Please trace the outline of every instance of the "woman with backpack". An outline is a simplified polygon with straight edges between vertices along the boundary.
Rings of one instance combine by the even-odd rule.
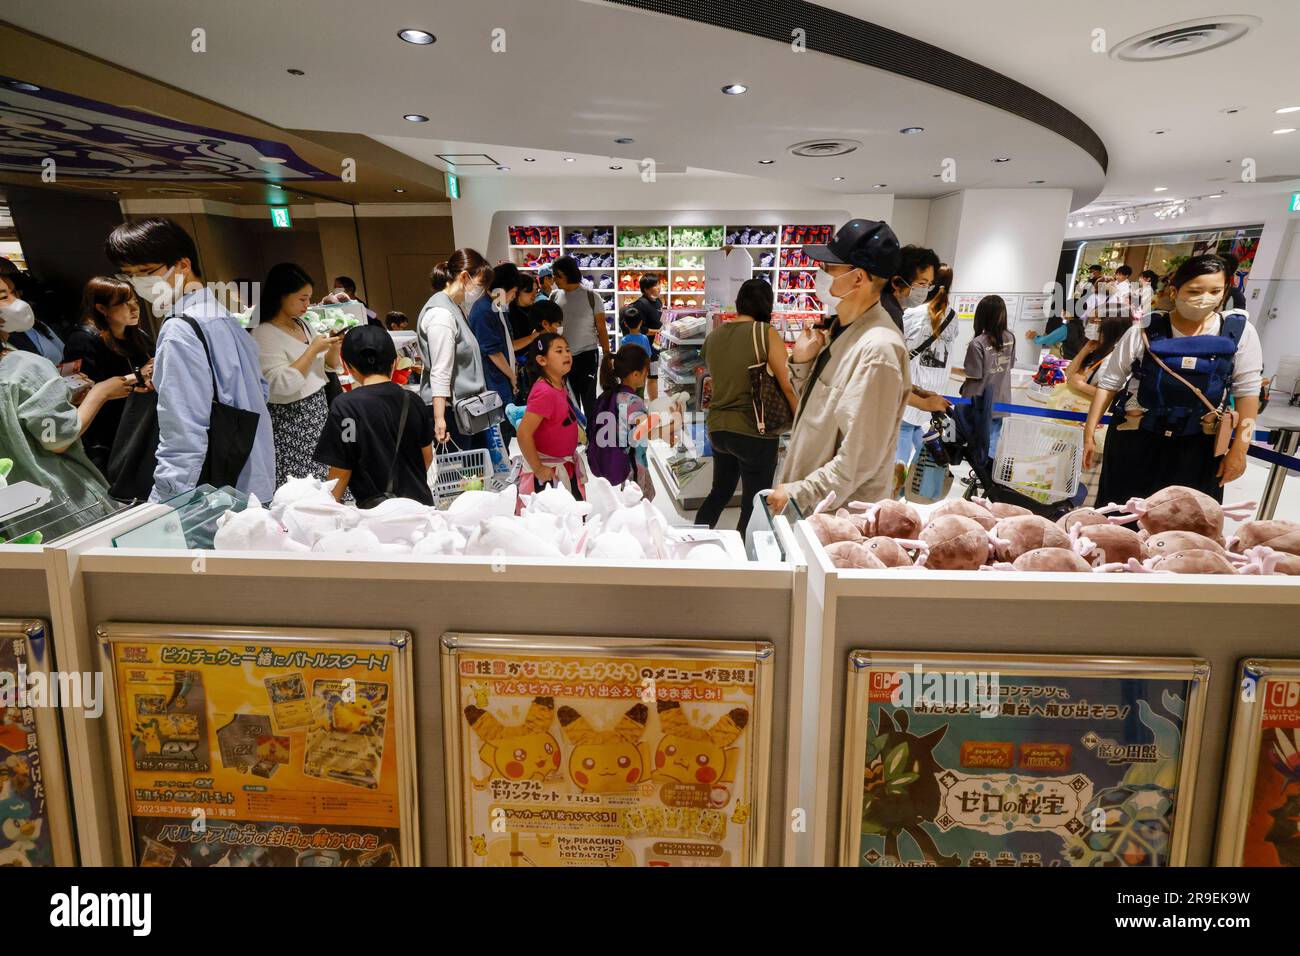
[[[1243,312],[1221,310],[1229,274],[1228,265],[1218,256],[1208,255],[1186,260],[1172,277],[1173,310],[1151,312],[1146,327],[1136,323],[1125,333],[1100,370],[1085,429],[1084,468],[1090,467],[1096,457],[1094,429],[1108,409],[1117,417],[1107,436],[1097,501],[1101,504],[1148,496],[1170,485],[1189,486],[1222,501],[1223,486],[1243,475],[1258,408],[1263,361],[1259,336]]]

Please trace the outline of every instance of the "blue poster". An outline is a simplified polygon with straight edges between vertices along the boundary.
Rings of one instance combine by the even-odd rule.
[[[852,729],[866,736],[859,815],[845,824],[860,828],[856,866],[986,866],[1169,866],[1192,680],[1098,675],[1004,674],[969,695],[951,671],[923,687],[919,665],[915,674],[874,663],[848,688],[866,688],[865,725]]]
[[[0,866],[42,866],[54,864],[42,766],[37,746],[35,710],[22,700],[19,691],[32,671],[33,650],[31,643],[44,641],[43,631],[17,636],[0,635]]]

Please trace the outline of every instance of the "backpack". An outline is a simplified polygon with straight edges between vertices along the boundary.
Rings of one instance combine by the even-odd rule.
[[[618,486],[633,474],[635,449],[629,440],[627,447],[619,444],[625,422],[619,421],[619,396],[623,390],[622,386],[602,393],[597,399],[595,406],[595,422],[591,423],[587,453],[588,462],[592,475],[606,478],[611,485]],[[608,415],[612,415],[616,426],[614,434],[615,440],[612,445],[603,444],[603,439],[609,438]]]
[[[1226,404],[1234,370],[1236,352],[1247,322],[1246,314],[1236,311],[1221,314],[1219,334],[1175,337],[1168,312],[1152,312],[1146,333],[1149,346],[1140,359],[1134,363],[1133,374],[1139,381],[1137,401],[1146,411],[1141,421],[1141,428],[1170,437],[1202,433],[1206,406],[1190,388],[1160,367],[1157,358],[1202,393],[1208,402],[1220,409]]]

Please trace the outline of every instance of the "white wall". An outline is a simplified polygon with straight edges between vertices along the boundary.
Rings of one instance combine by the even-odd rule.
[[[936,251],[941,261],[956,265],[954,261],[957,244],[958,229],[961,219],[964,192],[958,191],[931,201],[927,222],[927,228],[924,245]]]
[[[927,199],[910,199],[894,198],[893,209],[888,221],[902,245],[925,245],[931,204]]]

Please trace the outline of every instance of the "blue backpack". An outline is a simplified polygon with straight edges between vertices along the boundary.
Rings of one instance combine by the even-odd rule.
[[[1225,406],[1231,384],[1237,348],[1245,329],[1247,316],[1239,310],[1221,314],[1219,334],[1175,337],[1168,312],[1152,312],[1146,334],[1149,345],[1140,360],[1134,363],[1133,374],[1139,379],[1137,401],[1146,412],[1141,421],[1141,428],[1169,437],[1190,435],[1202,432],[1202,419],[1209,410],[1194,392],[1158,364],[1155,357],[1201,392],[1207,401],[1217,408]]]

